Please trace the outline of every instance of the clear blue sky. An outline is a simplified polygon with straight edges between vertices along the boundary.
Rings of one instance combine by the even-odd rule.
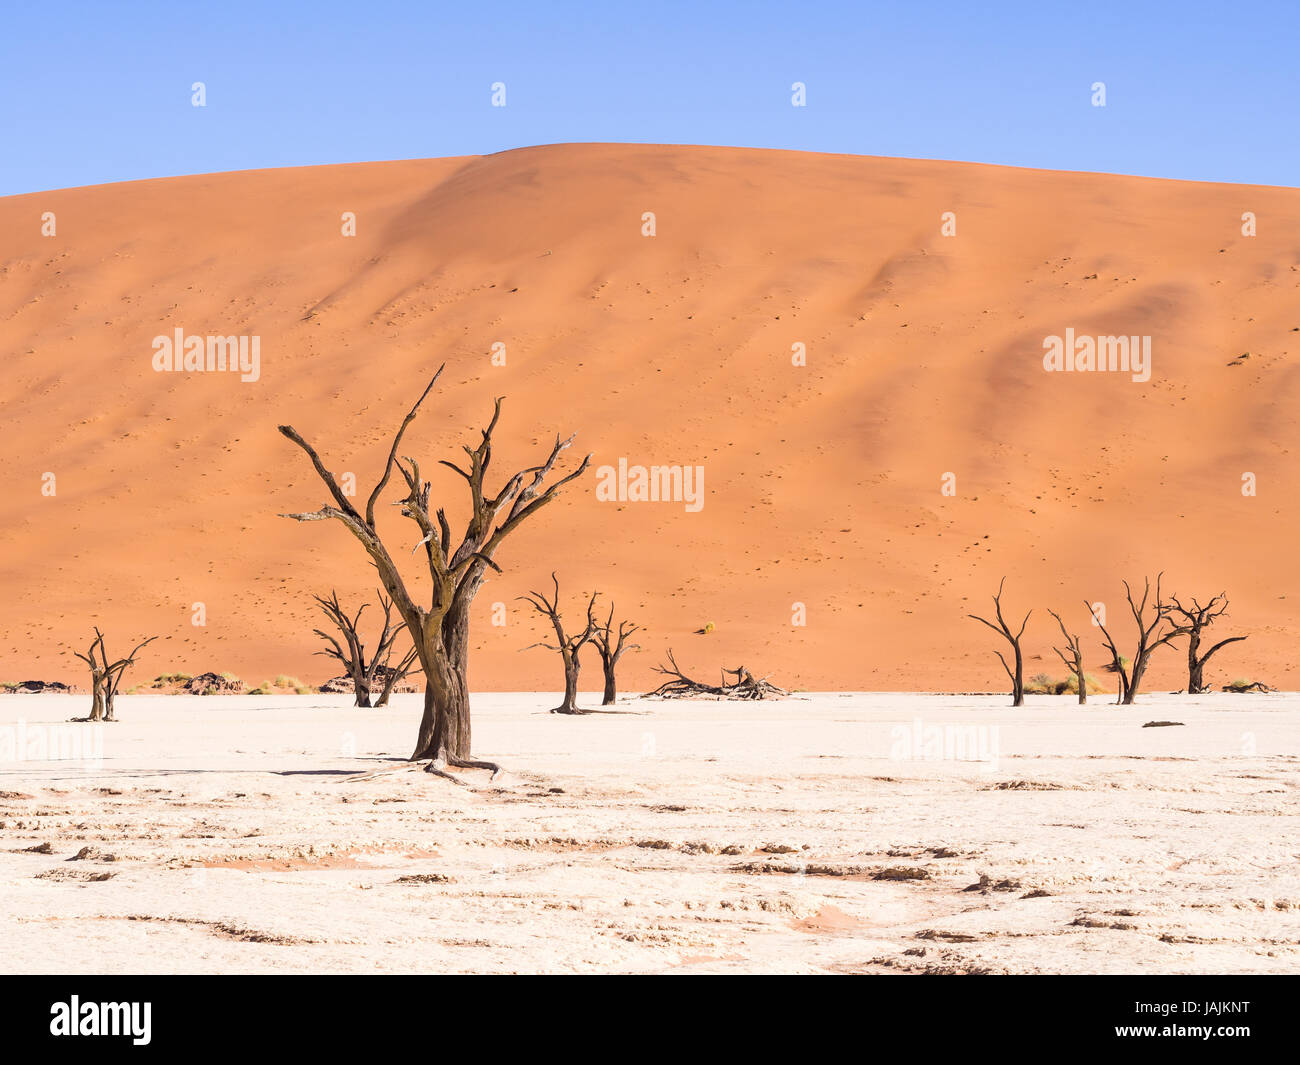
[[[725,144],[861,154],[970,160],[1024,166],[1280,185],[1300,185],[1300,0],[951,2],[621,3],[517,3],[513,0],[248,2],[54,2],[0,0],[0,194],[208,171],[485,153],[542,142],[589,141]],[[793,81],[807,83],[807,108],[789,105]],[[507,84],[507,107],[490,107],[490,85]],[[207,107],[191,107],[191,83],[206,83]],[[1105,81],[1108,106],[1092,107],[1090,86]]]

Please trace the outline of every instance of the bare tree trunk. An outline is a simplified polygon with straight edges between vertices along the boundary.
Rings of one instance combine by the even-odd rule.
[[[627,651],[639,649],[639,645],[626,643],[628,638],[640,628],[626,619],[621,621],[616,631],[613,625],[615,604],[611,601],[608,618],[604,624],[594,628],[592,639],[601,657],[604,676],[604,691],[602,705],[614,705],[617,699],[616,670],[622,655]]]
[[[445,758],[454,762],[469,759],[472,751],[469,692],[466,684],[452,671],[436,680],[426,673],[423,714],[416,747],[411,756],[411,760]]]
[[[1087,704],[1086,681],[1079,637],[1068,630],[1059,614],[1049,609],[1049,613],[1056,619],[1066,641],[1066,649],[1054,648],[1059,657],[1076,678],[1078,701],[1080,705]]]
[[[472,750],[470,707],[468,681],[465,671],[454,668],[442,648],[435,645],[439,638],[435,636],[434,641],[426,645],[422,656],[425,678],[424,709],[415,749],[411,756],[411,760],[445,758],[453,762],[470,759]]]
[[[564,661],[565,691],[562,704],[551,712],[553,713],[574,714],[581,713],[576,703],[580,668],[579,660],[575,654],[565,654]]]
[[[1203,679],[1203,664],[1198,655],[1200,640],[1200,632],[1194,629],[1189,632],[1188,659],[1189,678],[1188,685],[1188,694],[1202,694],[1205,690]]]
[[[1122,705],[1132,705],[1136,697],[1141,680],[1145,673],[1146,661],[1134,662],[1129,683],[1124,693]]]
[[[98,674],[92,674],[92,681],[93,690],[92,707],[88,720],[97,722],[103,720],[105,711],[104,684],[102,676]]]
[[[616,678],[614,664],[611,657],[603,657],[602,662],[604,673],[604,688],[602,705],[612,705],[616,703],[617,695]]]
[[[410,760],[444,757],[453,764],[486,764],[472,761],[471,725],[468,670],[468,606],[477,590],[478,580],[464,589],[465,596],[455,602],[431,637],[419,645],[421,663],[425,678],[424,709],[416,746]]]

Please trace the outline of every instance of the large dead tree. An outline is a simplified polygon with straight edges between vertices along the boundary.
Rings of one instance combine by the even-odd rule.
[[[518,598],[529,603],[551,622],[556,638],[556,644],[541,642],[530,645],[522,650],[540,647],[559,652],[563,662],[565,686],[562,704],[550,713],[571,714],[584,713],[576,705],[578,679],[580,671],[579,652],[592,638],[597,629],[597,623],[593,615],[594,603],[598,593],[593,593],[588,604],[585,627],[581,632],[567,634],[559,610],[559,590],[557,577],[553,572],[554,596],[549,601],[543,592],[534,591]]]
[[[1086,684],[1081,647],[1078,635],[1070,633],[1066,628],[1062,619],[1056,612],[1048,610],[1057,621],[1066,643],[1066,649],[1053,648],[1075,678],[1078,689],[1078,702],[1086,705]]]
[[[967,616],[984,624],[1007,640],[1011,647],[1014,659],[1014,670],[1000,651],[995,651],[1012,683],[1013,706],[1018,707],[1024,705],[1023,659],[1020,642],[1032,610],[1026,614],[1018,631],[1013,634],[1002,613],[1000,602],[1005,581],[1003,576],[998,592],[994,597],[996,625],[984,618],[973,614]]]
[[[1105,643],[1112,656],[1112,668],[1121,680],[1116,704],[1132,706],[1151,657],[1158,648],[1185,634],[1187,630],[1178,626],[1172,618],[1173,605],[1162,598],[1161,587],[1162,574],[1157,574],[1154,599],[1151,599],[1151,585],[1149,579],[1144,578],[1144,591],[1140,601],[1135,602],[1132,589],[1127,581],[1123,582],[1129,607],[1137,627],[1138,639],[1134,653],[1127,667],[1106,627],[1097,619]],[[1147,616],[1149,603],[1153,613],[1149,621]]]
[[[489,568],[501,572],[493,557],[505,538],[555,497],[560,488],[587,470],[590,454],[573,471],[546,484],[573,438],[557,439],[543,463],[512,474],[494,495],[485,489],[485,477],[492,458],[492,436],[501,412],[502,399],[498,398],[489,424],[477,448],[466,447],[468,470],[448,461],[441,462],[466,481],[472,509],[459,544],[454,544],[449,520],[442,509],[430,510],[430,483],[423,480],[417,461],[397,456],[405,432],[443,371],[441,367],[397,429],[383,473],[367,500],[364,515],[354,507],[313,447],[291,426],[279,426],[279,431],[304,451],[333,499],[317,511],[282,515],[300,521],[339,520],[362,545],[412,637],[425,678],[424,711],[411,759],[434,759],[431,768],[441,772],[440,763],[498,770],[494,763],[472,760],[468,670],[469,608]],[[421,533],[414,550],[423,549],[432,589],[428,608],[416,603],[377,528],[374,509],[397,466],[406,484],[407,494],[394,503]]]
[[[627,640],[639,627],[626,620],[620,621],[616,631],[613,626],[615,607],[611,601],[609,614],[605,623],[594,631],[592,639],[601,657],[604,676],[604,689],[602,705],[613,705],[617,698],[616,671],[619,661],[625,652],[640,649],[638,644],[627,644]]]
[[[1184,607],[1175,595],[1170,597],[1172,607],[1171,616],[1177,620],[1180,628],[1189,636],[1187,652],[1188,664],[1188,694],[1199,694],[1212,690],[1204,683],[1203,674],[1206,663],[1221,648],[1229,644],[1246,640],[1246,636],[1229,637],[1214,644],[1201,655],[1200,648],[1204,630],[1227,613],[1228,601],[1224,592],[1211,598],[1203,607],[1194,597],[1190,602],[1190,607]]]
[[[372,693],[376,687],[380,687],[379,707],[386,706],[394,686],[408,674],[416,659],[417,653],[414,645],[394,668],[390,663],[397,638],[406,628],[400,618],[393,618],[392,600],[381,592],[377,593],[383,616],[383,624],[374,654],[367,660],[366,648],[359,631],[360,618],[367,604],[363,604],[351,618],[341,606],[336,593],[332,591],[330,597],[313,596],[342,638],[342,642],[320,628],[313,631],[330,645],[315,653],[337,659],[353,683],[356,707],[370,708]]]
[[[118,692],[122,676],[129,667],[134,664],[135,656],[144,647],[155,640],[156,636],[145,639],[126,657],[110,662],[105,646],[105,638],[96,626],[95,637],[85,655],[75,651],[74,655],[87,663],[92,673],[92,709],[86,721],[115,721],[115,697]]]
[[[692,679],[681,671],[676,662],[672,650],[667,650],[668,665],[653,666],[653,670],[670,678],[648,695],[666,698],[706,698],[752,700],[787,697],[790,693],[768,681],[766,677],[757,678],[743,665],[732,670],[721,669],[721,684],[713,685]],[[728,681],[728,675],[735,677],[734,681]]]

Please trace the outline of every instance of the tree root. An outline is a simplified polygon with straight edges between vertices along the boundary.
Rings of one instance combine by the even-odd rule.
[[[450,758],[449,764],[458,768],[473,768],[489,770],[491,774],[490,780],[493,781],[504,772],[503,767],[496,763],[485,760]]]
[[[448,772],[445,767],[488,770],[492,773],[488,782],[494,782],[504,771],[503,767],[494,762],[476,759],[464,759],[454,756],[449,756],[444,748],[425,768],[425,772],[442,777],[462,786],[468,786],[467,782]]]
[[[465,787],[469,786],[467,782],[441,768],[438,763],[435,761],[429,763],[425,768],[425,772],[445,779],[459,786]]]

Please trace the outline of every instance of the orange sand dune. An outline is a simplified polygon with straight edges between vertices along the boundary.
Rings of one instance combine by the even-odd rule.
[[[453,516],[464,514],[463,483],[433,461],[476,441],[495,395],[507,396],[494,465],[499,475],[535,460],[557,433],[579,432],[574,462],[703,465],[705,504],[597,501],[593,472],[508,542],[476,606],[474,689],[557,688],[559,666],[545,650],[519,651],[543,632],[517,597],[558,572],[573,621],[583,592],[598,588],[645,628],[622,685],[642,689],[667,645],[686,669],[707,677],[742,662],[788,686],[822,689],[997,689],[1004,683],[989,632],[971,621],[1005,573],[1011,612],[1036,608],[1027,633],[1028,672],[1059,672],[1048,605],[1074,619],[1096,671],[1102,654],[1082,602],[1102,601],[1127,642],[1120,580],[1163,569],[1180,594],[1231,594],[1230,631],[1250,634],[1209,669],[1216,684],[1243,675],[1297,688],[1297,417],[1300,401],[1300,192],[1289,190],[889,159],[698,147],[558,144],[481,157],[229,173],[0,198],[0,349],[6,367],[0,459],[0,680],[81,677],[70,652],[99,623],[118,653],[144,634],[159,633],[132,679],[172,670],[230,669],[254,684],[281,671],[319,682],[332,671],[314,652],[312,592],[365,596],[376,584],[359,548],[339,525],[298,525],[276,514],[318,507],[325,496],[302,454],[275,432],[290,421],[367,492],[399,418],[441,361],[449,370],[406,440]],[[1152,336],[1153,377],[1044,372],[1043,337],[1075,333]],[[153,371],[153,337],[185,333],[260,336],[260,379]],[[1148,677],[1151,690],[1180,686],[1181,652],[1162,650]],[[395,514],[385,519],[397,554],[410,558],[415,528]],[[1258,216],[1258,237],[1241,235],[1244,211]],[[341,235],[343,212],[356,212],[356,237]],[[957,235],[940,235],[945,211],[956,212]],[[505,626],[491,625],[492,603],[507,603]],[[42,213],[55,213],[57,235],[42,236]],[[642,236],[643,212],[655,212],[656,236]],[[1245,472],[1257,477],[1258,495],[1242,496]],[[956,496],[940,494],[943,474],[955,474]],[[493,344],[505,344],[506,366],[491,365]],[[205,603],[206,626],[191,624],[194,603]]]

